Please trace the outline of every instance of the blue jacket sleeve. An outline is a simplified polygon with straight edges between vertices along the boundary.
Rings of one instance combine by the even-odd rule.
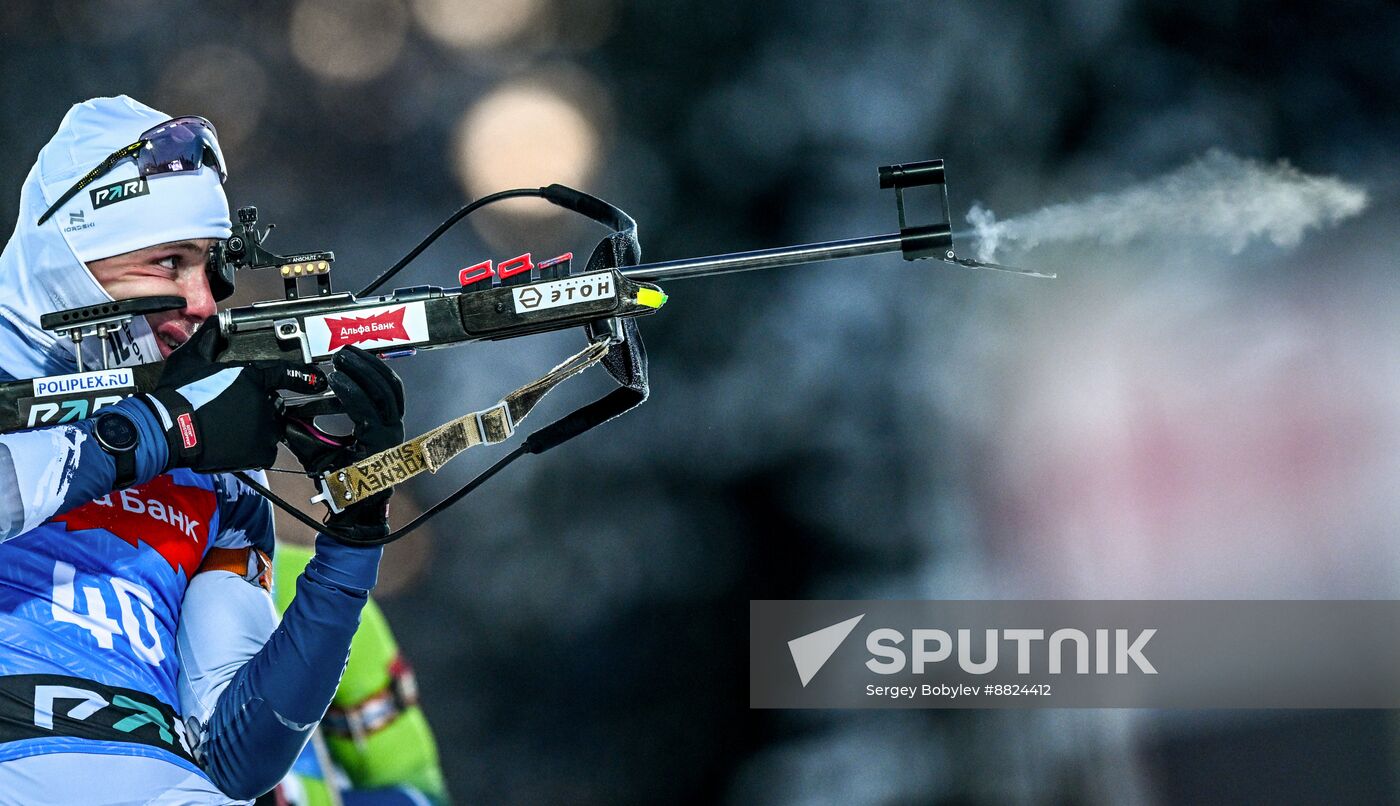
[[[199,748],[201,762],[215,784],[232,797],[250,799],[270,790],[285,775],[331,702],[347,660],[351,640],[358,626],[360,613],[375,582],[382,548],[349,548],[321,534],[316,541],[316,553],[297,583],[297,591],[281,622],[260,650],[231,676],[204,728]]]
[[[114,459],[104,451],[92,435],[93,420],[83,420],[70,425],[58,425],[0,435],[0,542],[29,531],[55,516],[108,494],[112,491],[116,474]],[[138,399],[129,398],[104,409],[126,416],[138,428],[139,440],[136,450],[137,483],[145,483],[164,469],[168,454],[167,442],[153,412]]]

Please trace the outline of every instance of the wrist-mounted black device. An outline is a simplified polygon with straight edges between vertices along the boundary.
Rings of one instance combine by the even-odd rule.
[[[131,486],[136,480],[136,461],[135,450],[139,442],[139,432],[135,424],[128,417],[116,412],[102,412],[95,418],[93,434],[101,448],[113,457],[116,470],[114,489],[124,489]]]

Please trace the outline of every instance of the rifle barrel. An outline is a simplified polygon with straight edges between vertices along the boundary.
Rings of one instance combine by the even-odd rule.
[[[644,264],[620,270],[622,275],[629,278],[654,281],[699,277],[820,262],[832,260],[901,251],[902,237],[899,233],[885,235],[841,240]]]

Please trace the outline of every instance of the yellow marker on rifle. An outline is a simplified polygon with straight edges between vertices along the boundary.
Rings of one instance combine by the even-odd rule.
[[[668,295],[660,291],[647,288],[639,288],[637,293],[636,300],[639,305],[648,307],[658,309],[667,301]]]

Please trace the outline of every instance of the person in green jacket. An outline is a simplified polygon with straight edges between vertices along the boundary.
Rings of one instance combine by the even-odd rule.
[[[445,806],[448,797],[433,734],[419,705],[412,670],[401,655],[383,612],[371,598],[362,614],[361,623],[353,638],[348,664],[328,712],[287,778],[259,803],[293,806],[389,806],[399,804]],[[279,541],[273,559],[273,592],[279,612],[285,611],[295,591],[293,583],[312,556],[310,548]]]

